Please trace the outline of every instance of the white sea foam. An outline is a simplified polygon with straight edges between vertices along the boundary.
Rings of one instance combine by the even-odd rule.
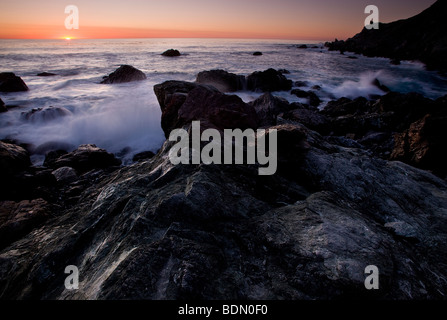
[[[31,91],[20,93],[0,93],[2,100],[9,106],[20,106],[0,115],[0,139],[7,138],[30,144],[41,153],[55,146],[69,149],[85,143],[92,143],[119,155],[127,163],[135,153],[148,150],[156,151],[165,139],[160,125],[161,111],[153,90],[155,84],[168,80],[194,81],[200,71],[215,69],[224,69],[230,72],[245,75],[270,68],[289,70],[288,78],[294,81],[307,81],[308,85],[302,89],[309,90],[315,84],[323,88],[315,91],[324,102],[344,96],[351,98],[384,94],[371,82],[376,78],[390,89],[403,92],[418,91],[433,99],[447,93],[447,81],[436,73],[425,71],[419,64],[403,62],[399,67],[391,65],[388,59],[359,57],[354,59],[323,49],[300,50],[294,45],[303,42],[293,41],[186,39],[141,39],[137,40],[73,40],[69,43],[59,40],[44,41],[26,40],[0,40],[0,72],[14,72],[26,82]],[[103,76],[112,72],[122,64],[129,64],[143,71],[149,77],[145,81],[116,85],[99,85]],[[68,112],[57,118],[58,112],[36,115],[26,120],[22,114],[37,108],[49,109],[50,107],[62,108]],[[188,55],[171,59],[159,55],[168,48],[175,48]],[[261,94],[241,91],[238,95],[248,102]],[[273,93],[292,101],[301,100],[287,92]],[[42,71],[57,73],[56,77],[36,77]],[[255,51],[264,52],[263,56],[255,57],[251,54]],[[34,157],[38,162],[43,160],[42,155]]]

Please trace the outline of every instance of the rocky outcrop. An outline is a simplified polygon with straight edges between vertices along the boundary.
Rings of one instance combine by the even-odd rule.
[[[233,74],[223,70],[211,70],[209,71],[205,71],[201,72],[197,75],[196,82],[202,84],[212,85],[220,91],[223,92],[233,92],[245,89],[246,85],[246,81],[244,76],[240,75]]]
[[[162,53],[162,56],[169,57],[177,57],[181,55],[181,54],[178,50],[174,49],[169,49]]]
[[[192,121],[197,120],[202,121],[202,128],[216,128],[222,130],[226,128],[256,128],[257,124],[256,112],[252,107],[245,103],[237,96],[224,94],[213,87],[199,84],[179,81],[168,81],[161,84],[154,86],[154,91],[160,104],[162,112],[161,124],[167,138],[172,130],[179,128]]]
[[[292,81],[287,79],[282,73],[274,69],[270,69],[263,71],[257,71],[251,74],[247,78],[247,87],[249,90],[262,92],[285,91],[289,91],[292,87]]]
[[[113,154],[109,153],[105,150],[100,148],[93,144],[88,144],[84,145],[80,145],[75,151],[68,153],[64,153],[60,156],[52,157],[48,157],[45,162],[45,166],[55,169],[66,167],[74,168],[76,170],[80,173],[84,173],[93,169],[100,169],[120,165],[121,161],[115,158]]]
[[[260,178],[251,166],[172,165],[166,155],[173,143],[165,142],[159,154],[149,161],[140,162],[113,173],[82,193],[77,205],[67,209],[56,218],[3,249],[0,254],[0,298],[79,299],[344,299],[352,298],[395,299],[440,299],[446,294],[447,284],[441,280],[447,276],[442,263],[446,254],[447,184],[429,173],[411,167],[399,162],[389,162],[373,158],[361,150],[338,147],[326,142],[320,135],[297,124],[270,127],[278,130],[279,170],[277,176]],[[64,268],[70,263],[80,268],[81,280],[79,290],[65,290],[64,285]],[[364,290],[365,268],[369,265],[377,265],[380,271],[380,292]]]
[[[435,101],[420,99],[412,105],[417,96],[388,94],[377,101],[341,100],[329,107],[325,115],[312,107],[294,103],[288,104],[268,93],[251,104],[247,104],[210,86],[180,81],[168,81],[154,87],[162,112],[165,134],[178,125],[189,130],[194,119],[219,129],[240,127],[257,118],[264,122],[268,135],[277,130],[277,173],[272,176],[258,176],[258,165],[172,165],[168,155],[175,142],[165,141],[158,153],[150,159],[105,172],[93,170],[80,175],[74,161],[61,163],[76,170],[77,179],[70,168],[49,171],[52,178],[72,178],[72,183],[58,192],[66,201],[44,222],[33,223],[16,238],[8,238],[0,249],[0,299],[162,299],[255,300],[377,299],[381,300],[444,299],[447,293],[447,272],[444,261],[447,254],[447,182],[431,173],[402,163],[378,158],[356,141],[333,134],[325,137],[308,127],[318,114],[334,125],[344,117],[361,120],[369,114],[390,119],[382,129],[399,117],[406,123],[419,115],[424,107],[443,106],[445,99]],[[64,288],[65,268],[68,264],[78,266],[80,274],[79,290],[68,290]],[[380,290],[365,290],[365,267],[377,265],[380,275]],[[6,203],[7,214],[0,210],[0,227],[20,217],[17,203]],[[305,110],[312,116],[304,126],[299,113]],[[77,152],[54,157],[53,164],[63,157],[73,158]],[[361,138],[378,139],[374,134],[365,133]],[[357,112],[352,104],[359,104],[361,111]],[[403,118],[404,108],[411,113]],[[393,105],[399,100],[404,106]]]
[[[429,69],[435,69],[447,72],[447,63],[445,57],[447,54],[447,37],[446,33],[442,31],[445,21],[445,15],[447,12],[447,3],[442,0],[438,0],[432,6],[421,13],[415,16],[405,20],[401,20],[390,23],[379,23],[379,29],[373,29],[369,30],[365,28],[360,33],[345,41],[337,41],[325,44],[332,50],[349,51],[363,54],[369,56],[388,57],[395,61],[404,60],[419,60],[425,63]]]
[[[129,82],[145,80],[147,78],[145,74],[141,71],[129,65],[122,65],[116,70],[114,72],[107,76],[103,77],[101,84],[112,84],[125,83]]]
[[[0,92],[13,92],[28,91],[29,89],[25,83],[21,78],[10,72],[2,72],[4,73],[0,73]]]
[[[443,176],[447,176],[447,169],[445,165],[447,162],[447,158],[445,150],[447,150],[447,134],[445,127],[447,120],[447,112],[441,115],[434,115],[428,114],[421,119],[410,125],[409,129],[395,135],[395,146],[390,158],[393,160],[399,160],[421,168],[432,170],[438,175]]]

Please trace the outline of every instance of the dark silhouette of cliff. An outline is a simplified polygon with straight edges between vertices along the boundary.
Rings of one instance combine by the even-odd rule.
[[[431,70],[435,69],[443,72],[447,72],[447,29],[445,16],[447,16],[447,1],[443,0],[439,0],[421,13],[408,19],[396,21],[391,23],[379,23],[379,29],[369,30],[365,28],[359,33],[353,37],[345,41],[337,41],[325,44],[331,50],[349,51],[358,53],[373,57],[387,57],[396,61],[401,60],[418,60],[426,64],[427,68]]]

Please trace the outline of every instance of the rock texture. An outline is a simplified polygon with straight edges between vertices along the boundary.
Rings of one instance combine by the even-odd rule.
[[[408,19],[385,24],[380,22],[378,30],[374,29],[368,30],[365,27],[362,32],[345,41],[337,41],[325,44],[332,50],[349,51],[363,54],[367,56],[375,56],[391,58],[395,65],[398,60],[419,60],[425,63],[429,69],[435,69],[447,72],[447,61],[445,57],[447,54],[447,34],[444,32],[445,16],[447,12],[447,5],[446,1],[438,0],[432,6],[421,13]]]
[[[292,87],[292,81],[287,79],[282,73],[274,69],[270,69],[263,71],[257,71],[251,74],[247,78],[247,89],[254,91],[266,92],[281,91],[289,91]]]
[[[202,128],[213,128],[222,129],[239,128],[243,129],[250,128],[255,128],[257,125],[257,119],[255,109],[242,101],[238,96],[224,94],[211,86],[179,81],[168,81],[161,84],[154,86],[154,91],[160,104],[162,112],[162,118],[161,123],[166,137],[169,137],[170,132],[175,129],[179,128],[195,120],[202,120]]]
[[[212,85],[220,91],[223,92],[233,92],[245,89],[246,85],[246,81],[244,76],[231,73],[224,70],[212,70],[200,72],[197,76],[196,82],[202,84]]]
[[[130,82],[137,81],[145,80],[147,78],[145,74],[141,71],[129,65],[123,65],[119,67],[119,68],[109,75],[104,77],[102,82],[101,80],[101,84],[114,84]]]
[[[25,83],[21,78],[10,72],[2,72],[4,73],[0,73],[0,92],[13,92],[28,91],[29,89]]]
[[[167,154],[175,142],[166,141],[156,155],[128,166],[108,171],[97,169],[83,173],[75,165],[74,158],[84,159],[84,150],[96,149],[90,145],[73,153],[52,157],[53,168],[69,167],[77,169],[77,181],[69,168],[49,172],[53,178],[73,177],[66,187],[56,186],[62,200],[54,200],[60,210],[49,208],[36,196],[29,202],[0,202],[0,228],[22,230],[13,237],[2,238],[0,253],[0,299],[205,299],[216,300],[251,299],[374,299],[397,300],[444,299],[447,293],[447,182],[431,173],[400,162],[381,159],[357,141],[333,133],[324,136],[300,123],[299,110],[307,110],[309,116],[322,115],[334,129],[343,116],[365,122],[369,113],[372,118],[384,117],[385,128],[373,120],[371,129],[390,129],[396,116],[402,119],[402,130],[427,126],[430,118],[423,115],[424,122],[413,126],[424,106],[411,108],[411,101],[391,93],[375,102],[344,100],[334,103],[324,115],[315,108],[298,104],[288,104],[268,93],[249,105],[212,87],[195,83],[168,81],[154,87],[161,109],[165,135],[178,124],[189,130],[192,120],[198,119],[214,127],[251,125],[268,127],[267,136],[276,128],[278,139],[278,170],[274,176],[258,176],[258,165],[172,165]],[[365,290],[365,267],[376,265],[380,272],[380,291]],[[80,273],[79,290],[66,290],[64,286],[66,265],[77,265]],[[445,98],[435,101],[421,99],[425,107],[444,106]],[[28,225],[30,207],[44,209],[35,211],[40,218]],[[375,139],[373,135],[359,131],[359,136]],[[358,104],[361,111],[356,111],[352,104]]]

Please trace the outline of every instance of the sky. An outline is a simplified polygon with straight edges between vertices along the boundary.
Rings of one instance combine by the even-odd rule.
[[[41,39],[82,38],[254,38],[277,39],[321,40],[346,39],[361,31],[367,16],[364,12],[367,5],[376,5],[379,9],[379,22],[389,22],[414,16],[433,4],[436,0],[335,0],[331,1],[317,0],[126,0],[13,0],[0,0],[0,38]],[[79,11],[79,29],[67,30],[64,23],[68,16],[65,12],[66,5],[76,5]]]

